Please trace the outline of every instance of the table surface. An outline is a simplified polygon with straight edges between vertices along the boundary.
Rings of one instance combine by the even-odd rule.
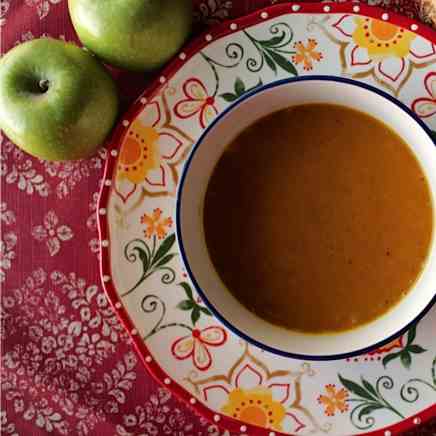
[[[214,435],[225,434],[214,425],[195,415],[150,377],[141,364],[123,329],[108,304],[100,285],[98,260],[99,248],[95,213],[99,187],[105,160],[104,150],[89,160],[71,163],[54,163],[44,162],[26,155],[0,134],[2,190],[1,206],[0,281],[2,288],[2,322],[1,431],[6,435],[96,435]],[[44,35],[78,42],[69,18],[66,0],[3,0],[0,4],[1,47],[2,53],[18,43]],[[197,28],[244,14],[277,1],[253,0],[194,0]],[[125,110],[147,85],[151,77],[113,70],[122,94],[122,105]],[[382,5],[417,19],[423,10],[417,0],[371,0],[370,4]],[[436,419],[407,435],[436,436]]]

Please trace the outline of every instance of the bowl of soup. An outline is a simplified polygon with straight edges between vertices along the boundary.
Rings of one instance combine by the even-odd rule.
[[[268,351],[291,357],[317,360],[349,357],[383,345],[403,333],[429,310],[436,298],[436,256],[434,232],[436,187],[436,150],[429,131],[411,111],[392,97],[368,85],[341,78],[315,76],[284,80],[258,88],[246,94],[216,118],[195,144],[184,168],[178,190],[176,212],[177,236],[187,273],[206,305],[231,330],[244,339]]]

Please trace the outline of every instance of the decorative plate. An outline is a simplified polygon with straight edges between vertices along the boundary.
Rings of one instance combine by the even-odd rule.
[[[174,232],[175,193],[183,165],[194,142],[217,114],[253,87],[291,76],[308,74],[344,76],[369,83],[392,94],[412,109],[436,132],[436,33],[423,25],[378,9],[356,4],[278,4],[238,20],[223,24],[198,38],[182,52],[136,102],[115,130],[100,198],[99,219],[102,252],[101,269],[103,282],[111,302],[128,330],[146,366],[153,376],[186,401],[198,412],[230,431],[268,435],[281,434],[352,435],[370,432],[386,436],[419,424],[436,413],[436,306],[414,328],[389,344],[357,358],[327,362],[299,361],[271,354],[242,341],[213,317],[197,295],[184,270]]]

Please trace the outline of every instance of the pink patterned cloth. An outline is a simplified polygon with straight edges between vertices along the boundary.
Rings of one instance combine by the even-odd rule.
[[[222,435],[216,426],[195,415],[150,377],[143,367],[105,297],[100,285],[98,258],[99,254],[95,213],[97,197],[105,159],[104,149],[90,160],[71,163],[47,163],[31,157],[20,151],[5,137],[0,136],[2,188],[1,208],[0,283],[2,287],[2,317],[1,432],[5,435],[152,435]],[[68,13],[66,0],[2,0],[0,4],[1,47],[3,53],[16,44],[43,35],[77,41]],[[195,0],[196,20],[207,25],[244,14],[277,1],[247,0]],[[132,74],[114,70],[125,109],[144,88],[150,79],[141,74]],[[416,17],[420,11],[419,4],[409,0],[371,0],[371,4],[385,4],[404,14]],[[436,435],[436,419],[412,434]]]

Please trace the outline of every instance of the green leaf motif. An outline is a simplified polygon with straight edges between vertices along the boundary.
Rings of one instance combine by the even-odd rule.
[[[242,80],[238,77],[235,82],[234,88],[235,92],[235,93],[238,97],[245,93],[246,89],[245,90],[245,85]]]
[[[218,95],[225,100],[225,101],[230,103],[236,100],[245,93],[254,89],[264,84],[260,78],[258,83],[252,87],[247,89],[245,85],[242,80],[238,77],[235,82],[234,87],[234,92],[236,93],[229,93],[229,92]]]
[[[200,309],[202,313],[203,313],[209,316],[212,316],[212,314],[206,307],[200,306],[199,307]]]
[[[390,354],[387,355],[383,358],[382,363],[385,368],[387,364],[391,361],[397,358],[401,355],[402,351],[398,352],[397,352]]]
[[[183,300],[177,304],[177,308],[184,311],[191,311],[190,315],[192,324],[195,325],[200,318],[202,314],[209,316],[212,316],[211,312],[205,307],[198,304],[193,295],[191,287],[187,282],[182,282],[178,284],[184,289],[187,299]]]
[[[373,395],[374,399],[377,399],[378,396],[376,391],[372,385],[366,380],[362,377],[361,378],[362,384],[367,391],[372,395]]]
[[[165,266],[176,254],[168,254],[175,241],[175,235],[171,234],[160,245],[156,252],[157,238],[154,234],[150,245],[148,240],[134,239],[128,242],[124,248],[124,257],[128,262],[133,263],[140,261],[142,265],[142,271],[140,276],[132,287],[121,294],[123,297],[135,291],[147,278],[156,273],[161,273],[161,283],[168,285],[174,282],[176,278],[176,274],[173,268],[169,266]]]
[[[293,64],[284,57],[276,52],[272,50],[268,50],[268,53],[277,65],[279,65],[282,69],[291,74],[295,76],[299,75],[296,69]]]
[[[388,410],[399,417],[404,419],[404,416],[385,398],[380,390],[382,388],[390,390],[394,387],[394,382],[392,378],[386,375],[380,376],[374,384],[373,384],[361,377],[362,386],[357,383],[347,379],[338,374],[338,377],[341,382],[356,398],[348,398],[347,401],[350,404],[356,404],[350,413],[350,419],[353,425],[360,430],[366,430],[373,426],[376,422],[374,417],[367,417],[374,411],[380,409],[384,409]]]
[[[401,363],[406,369],[410,368],[412,361],[412,354],[418,354],[426,352],[427,350],[421,346],[417,344],[412,344],[416,337],[416,325],[413,325],[409,330],[407,334],[407,341],[405,347],[401,351],[389,354],[383,358],[383,363],[384,367],[391,361],[399,357]]]
[[[409,329],[408,334],[407,341],[407,345],[411,345],[414,340],[416,336],[416,325],[414,325]]]
[[[198,304],[194,298],[192,290],[190,285],[186,282],[182,282],[178,284],[184,289],[187,299],[183,300],[177,304],[177,308],[184,311],[191,311],[190,315],[192,324],[195,326],[202,314],[209,316],[212,316],[211,312],[205,307]]]
[[[195,325],[198,320],[199,320],[200,316],[200,310],[198,306],[195,306],[191,313],[191,320],[193,325]]]
[[[239,96],[232,93],[222,93],[224,94],[220,94],[220,97],[224,99],[226,102],[230,102],[229,103],[234,101],[237,100],[238,97]]]
[[[360,409],[358,415],[358,419],[361,420],[364,415],[368,415],[374,411],[375,410],[384,408],[383,407],[383,406],[379,404],[375,403],[373,404],[369,404],[365,406]]]
[[[406,350],[405,350],[401,353],[400,358],[401,362],[406,369],[408,369],[410,368],[412,359],[411,358],[411,354]]]
[[[160,259],[160,261],[156,264],[156,268],[160,267],[170,262],[172,258],[173,258],[177,255],[173,253],[172,254],[168,254]]]
[[[358,396],[362,398],[370,401],[374,401],[374,397],[358,384],[350,380],[343,378],[339,373],[338,376],[341,382],[349,391]]]
[[[190,300],[194,302],[192,291],[190,285],[186,282],[182,282],[178,284],[182,287],[183,287],[188,298]]]
[[[246,66],[250,72],[258,72],[263,68],[265,63],[276,75],[278,67],[293,75],[297,76],[298,72],[288,58],[295,54],[295,49],[291,48],[294,34],[290,26],[286,23],[282,22],[272,24],[269,29],[272,38],[259,40],[245,30],[243,32],[251,42],[261,57],[261,60],[259,61],[253,57],[247,58]]]
[[[178,308],[185,311],[190,310],[194,307],[192,300],[182,300],[179,304],[178,302],[177,308]]]
[[[149,259],[148,255],[146,251],[139,247],[134,247],[134,251],[136,251],[145,271],[148,270],[149,264]]]
[[[407,351],[411,352],[410,353],[418,354],[428,351],[421,346],[414,344],[407,347]]]
[[[274,73],[277,73],[277,68],[275,62],[271,58],[265,51],[264,57],[268,65]]]
[[[260,44],[265,47],[274,47],[278,45],[283,41],[284,37],[284,35],[279,35],[281,36],[275,36],[268,40],[260,40],[259,43]]]
[[[153,259],[152,264],[153,265],[154,265],[164,256],[165,256],[172,247],[175,241],[175,234],[173,233],[166,238],[159,247]]]

